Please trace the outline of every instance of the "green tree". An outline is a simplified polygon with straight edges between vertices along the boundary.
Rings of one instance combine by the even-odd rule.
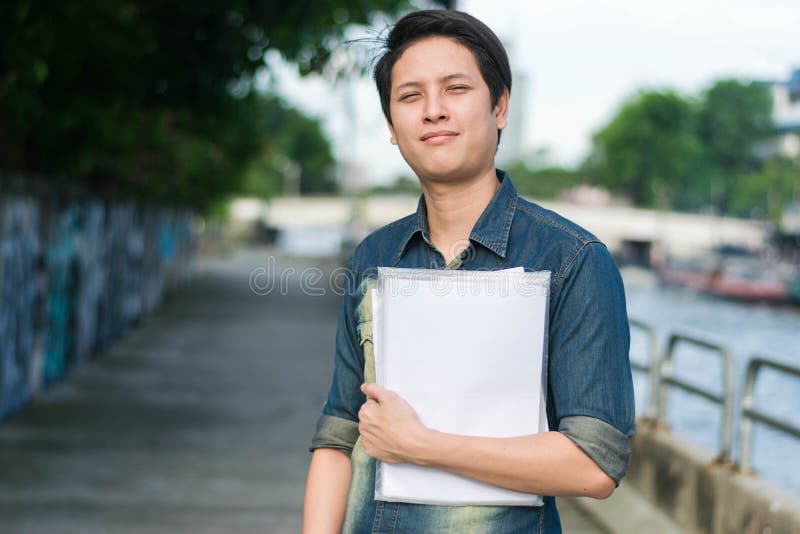
[[[320,128],[319,122],[303,115],[276,97],[269,97],[262,100],[260,108],[260,117],[265,128],[275,134],[264,138],[258,157],[252,160],[245,173],[243,193],[264,197],[272,196],[282,193],[330,193],[335,191],[334,169],[335,161],[332,155],[330,144]],[[296,191],[287,191],[292,173],[296,173]]]
[[[513,178],[514,183],[520,194],[542,199],[554,199],[563,191],[587,182],[584,172],[551,165],[531,168],[523,162],[518,162],[509,166],[507,170]]]
[[[728,211],[733,214],[749,217],[766,218],[778,224],[782,211],[791,200],[800,200],[800,160],[774,155],[766,160],[761,169],[736,175],[736,187],[731,190],[728,205]]]
[[[623,106],[610,122],[594,135],[592,151],[583,168],[593,183],[607,188],[613,192],[629,196],[635,204],[669,206],[679,194],[685,194],[686,190],[702,191],[705,185],[696,181],[696,172],[700,165],[701,146],[695,133],[696,113],[692,101],[670,90],[641,92]]]
[[[766,192],[753,189],[756,183],[763,183],[763,176],[757,178],[763,163],[754,151],[755,146],[773,133],[771,117],[772,102],[770,93],[766,86],[754,83],[746,83],[731,79],[716,81],[702,96],[698,116],[698,134],[704,146],[709,163],[712,185],[713,204],[723,212],[732,208],[731,202],[741,203],[745,191],[754,194],[753,201]],[[733,211],[740,211],[740,205]]]
[[[759,168],[761,163],[753,149],[758,142],[773,134],[773,129],[771,117],[772,101],[768,88],[762,84],[742,82],[731,78],[715,82],[702,96],[698,116],[698,133],[707,149],[707,155],[718,167],[726,171],[736,171],[753,170]]]
[[[39,173],[71,183],[78,182],[109,191],[204,206],[217,197],[238,190],[251,160],[259,155],[273,131],[266,131],[258,120],[260,103],[251,91],[255,73],[264,66],[264,52],[276,49],[303,73],[322,70],[349,25],[368,23],[377,13],[393,13],[409,7],[407,0],[364,0],[356,2],[311,0],[235,0],[217,4],[164,1],[125,2],[120,0],[88,0],[81,2],[36,2],[32,0],[8,0],[0,3],[0,168]]]

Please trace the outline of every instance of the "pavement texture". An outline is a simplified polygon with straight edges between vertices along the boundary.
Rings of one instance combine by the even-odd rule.
[[[251,249],[196,262],[195,275],[142,324],[0,426],[0,533],[276,533],[300,532],[303,492],[309,457],[307,447],[330,382],[338,297],[330,290],[328,273],[336,266],[308,261],[275,259],[268,250]],[[560,506],[566,532],[604,532],[567,499]]]

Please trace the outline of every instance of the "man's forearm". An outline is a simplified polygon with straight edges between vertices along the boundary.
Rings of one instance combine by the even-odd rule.
[[[303,534],[340,533],[343,523],[351,474],[351,465],[349,457],[339,449],[321,448],[314,451],[309,470],[306,486],[303,516]]]
[[[487,438],[455,435],[426,430],[408,453],[411,463],[432,467],[491,484],[528,493],[559,496],[588,496],[598,498],[606,498],[614,491],[615,483],[597,464],[575,445],[569,438],[558,432],[550,432],[534,435],[509,438]]]
[[[411,406],[394,392],[372,383],[361,386],[368,399],[359,412],[359,431],[366,453],[376,459],[392,463],[409,463],[432,467],[498,486],[528,493],[556,496],[587,496],[604,499],[613,492],[616,483],[602,469],[569,438],[558,432],[549,432],[533,435],[508,438],[487,438],[448,434],[429,429],[422,424]]]

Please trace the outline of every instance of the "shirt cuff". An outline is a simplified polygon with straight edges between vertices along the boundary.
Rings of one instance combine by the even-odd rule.
[[[358,427],[358,423],[350,420],[334,416],[326,415],[322,415],[317,422],[316,432],[313,438],[309,451],[313,451],[318,448],[333,448],[338,449],[350,456],[355,443],[359,436]]]
[[[614,480],[617,487],[626,473],[631,452],[630,438],[609,424],[594,417],[577,415],[564,417],[559,422],[559,431],[570,439],[601,468],[604,472]]]

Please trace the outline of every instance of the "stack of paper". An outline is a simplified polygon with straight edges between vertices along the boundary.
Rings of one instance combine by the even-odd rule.
[[[550,272],[524,272],[521,268],[502,271],[468,271],[379,268],[377,289],[373,293],[373,335],[377,383],[396,392],[415,409],[424,425],[443,432],[471,436],[508,437],[546,432],[544,356],[546,349],[547,313]],[[541,496],[517,492],[482,483],[439,470],[406,464],[377,464],[376,500],[451,505],[483,504],[512,505],[542,505]]]

